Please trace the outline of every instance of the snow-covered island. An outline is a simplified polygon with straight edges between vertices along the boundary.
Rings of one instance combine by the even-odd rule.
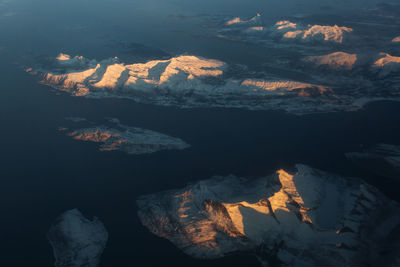
[[[66,134],[76,140],[100,143],[99,151],[121,151],[130,154],[145,154],[157,152],[163,150],[170,150],[174,149],[179,150],[185,149],[191,146],[180,139],[157,132],[140,128],[127,126],[120,123],[118,119],[110,119],[109,122],[112,126],[101,125],[99,126],[93,126],[89,125],[88,127],[75,129],[73,130],[63,129],[63,131],[69,131]]]
[[[53,252],[56,260],[54,265],[57,267],[83,267],[81,266],[95,267],[99,266],[101,255],[106,246],[108,238],[108,233],[102,222],[96,218],[90,220],[84,217],[80,211],[75,208],[64,213],[59,217],[55,221],[48,232],[47,237],[53,249]]]
[[[379,72],[380,76],[386,76],[393,73],[399,73],[400,69],[400,57],[396,56],[393,56],[387,53],[381,52],[378,57],[378,59],[374,62],[373,67],[375,70]]]
[[[182,189],[167,191],[141,197],[138,201],[139,216],[144,226],[154,234],[167,239],[190,256],[203,259],[217,258],[237,252],[245,252],[254,253],[266,267],[271,263],[278,263],[282,266],[364,266],[368,264],[386,266],[394,266],[399,263],[400,241],[399,237],[400,217],[400,206],[386,197],[376,189],[359,179],[343,177],[331,174],[303,165],[296,165],[297,171],[292,173],[282,170],[273,175],[256,179],[247,179],[234,176],[216,177],[194,183]]]
[[[305,62],[313,63],[314,64],[318,67],[324,67],[336,70],[352,70],[357,62],[358,57],[357,54],[352,54],[339,51],[341,52],[334,52],[329,54],[318,56],[309,56],[305,58],[304,59]]]
[[[364,68],[371,67],[370,71],[361,74],[367,79],[376,79],[374,74],[379,73],[381,79],[391,73],[399,71],[398,57],[382,52],[376,52],[377,47],[381,46],[381,51],[390,48],[384,39],[371,42],[370,35],[365,32],[356,32],[353,28],[346,26],[330,25],[308,24],[304,18],[277,21],[274,25],[264,24],[261,15],[257,14],[258,15],[248,20],[238,17],[234,19],[221,18],[221,21],[227,21],[223,24],[218,22],[219,28],[214,35],[218,37],[234,41],[254,43],[275,49],[281,49],[284,56],[286,51],[290,53],[294,47],[299,55],[304,55],[303,61],[314,63],[317,67],[330,68],[332,70],[349,71],[354,78],[353,70],[360,73]],[[391,41],[394,43],[400,41],[398,36]],[[371,17],[371,21],[379,20],[379,15],[376,17]],[[289,61],[288,66],[292,66],[298,63]],[[370,31],[376,31],[372,22]],[[341,51],[344,47],[346,52]],[[362,58],[361,63],[357,62]],[[292,54],[291,58],[296,58]],[[301,70],[305,66],[300,66]],[[258,29],[258,31],[249,29]]]
[[[248,20],[243,19],[239,17],[236,17],[231,19],[226,22],[225,23],[226,26],[229,26],[234,27],[232,26],[239,27],[253,27],[262,26],[261,15],[262,14],[257,14],[257,15],[253,17]]]
[[[146,63],[124,64],[117,58],[108,59],[100,61],[90,60],[80,56],[72,57],[61,53],[57,58],[49,59],[50,63],[29,72],[42,78],[42,83],[77,96],[100,98],[109,97],[128,98],[138,102],[186,108],[201,107],[228,107],[258,110],[283,110],[296,114],[302,114],[318,112],[327,112],[359,109],[366,103],[379,99],[397,99],[400,85],[394,80],[394,85],[389,85],[387,80],[382,81],[377,78],[372,81],[367,80],[369,76],[346,78],[339,76],[335,78],[316,75],[307,82],[299,81],[265,73],[255,74],[237,66],[233,66],[218,60],[185,55],[172,58],[168,60],[153,60]],[[308,57],[309,61],[321,66],[326,64],[346,70],[355,64],[358,55],[336,53],[320,57]],[[378,69],[374,67],[372,72],[366,74],[373,75],[378,71],[379,75],[384,72],[392,73],[398,71],[394,63],[381,65]],[[382,92],[382,82],[384,82],[386,89]]]
[[[328,25],[303,25],[299,23],[296,23],[286,20],[282,21],[278,21],[272,28],[272,34],[279,34],[283,39],[290,40],[310,41],[330,42],[339,43],[343,43],[348,34],[352,33],[354,29],[347,27],[335,25],[332,26]]]
[[[354,30],[349,27],[334,25],[317,25],[319,24],[312,25],[299,22],[294,22],[287,20],[278,21],[273,25],[266,25],[263,23],[261,14],[258,14],[251,19],[245,19],[238,17],[225,21],[219,31],[219,34],[233,39],[248,38],[253,41],[260,40],[258,41],[266,40],[277,37],[282,41],[295,41],[303,43],[310,43],[314,42],[319,43],[331,43],[342,44]]]
[[[29,72],[41,76],[43,83],[76,96],[95,97],[120,97],[129,98],[139,102],[150,103],[161,105],[172,105],[185,108],[196,107],[232,107],[250,109],[281,109],[296,113],[305,113],[313,111],[324,111],[338,108],[337,105],[342,105],[339,100],[331,95],[330,89],[322,85],[269,76],[263,78],[236,78],[234,69],[224,62],[217,60],[185,55],[165,60],[152,61],[128,65],[115,58],[99,61],[86,59],[80,56],[72,57],[63,54],[50,62],[51,71],[42,67]],[[320,106],[322,101],[325,106]]]

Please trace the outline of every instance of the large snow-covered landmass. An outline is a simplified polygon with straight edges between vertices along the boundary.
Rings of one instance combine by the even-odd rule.
[[[94,60],[89,60],[80,56],[71,57],[62,53],[56,59],[51,66],[54,72],[47,70],[42,72],[44,76],[43,82],[56,87],[61,90],[67,91],[77,96],[91,95],[92,96],[100,96],[108,94],[115,95],[131,95],[136,93],[139,95],[151,92],[156,88],[162,92],[171,88],[178,91],[193,89],[201,89],[205,84],[201,78],[210,78],[222,76],[225,65],[222,61],[204,59],[193,56],[181,56],[173,58],[169,60],[156,60],[145,63],[140,63],[128,65],[122,63],[116,58],[108,59],[98,62]]]
[[[170,150],[174,149],[179,150],[185,149],[191,146],[180,139],[157,132],[140,128],[127,126],[119,123],[119,120],[115,119],[110,119],[108,123],[112,126],[100,125],[95,126],[89,125],[88,127],[75,129],[68,132],[68,136],[70,136],[76,140],[100,143],[99,151],[121,151],[130,154],[143,154],[152,153],[164,150]],[[76,122],[82,122],[81,120]]]
[[[297,81],[276,77],[237,79],[229,68],[228,64],[218,60],[206,59],[194,56],[180,56],[165,60],[153,61],[128,65],[122,63],[116,58],[104,60],[99,62],[78,56],[74,57],[63,55],[60,61],[60,56],[49,64],[51,70],[40,68],[32,73],[38,74],[43,78],[42,82],[60,90],[68,92],[75,96],[100,97],[125,97],[141,102],[184,107],[234,107],[252,109],[282,109],[294,112],[303,113],[307,110],[317,110],[324,111],[338,104],[336,97],[330,97],[330,89],[322,85]],[[325,106],[318,106],[325,100]]]
[[[284,110],[292,113],[299,114],[318,112],[329,112],[343,110],[356,110],[360,108],[366,103],[379,99],[397,99],[400,92],[400,81],[394,76],[390,80],[383,79],[388,73],[393,74],[398,73],[396,57],[386,57],[375,62],[380,66],[371,63],[372,67],[360,64],[357,75],[337,76],[334,72],[329,76],[316,74],[312,76],[303,73],[307,81],[299,81],[275,74],[271,74],[263,72],[255,73],[240,65],[231,65],[218,60],[185,55],[172,58],[168,60],[153,60],[145,63],[125,64],[117,58],[106,59],[100,61],[87,59],[81,56],[72,57],[62,53],[57,58],[49,60],[46,64],[29,71],[40,76],[43,83],[76,96],[95,97],[99,98],[108,97],[130,98],[138,102],[186,108],[201,107],[229,107],[259,110]],[[358,55],[341,52],[336,52],[332,54],[307,58],[319,67],[326,65],[348,71],[358,60]],[[289,65],[294,71],[299,62],[295,62]],[[366,67],[372,70],[364,73]]]
[[[167,239],[187,254],[197,258],[207,259],[218,258],[236,252],[246,252],[255,253],[266,266],[275,262],[282,266],[364,266],[368,265],[393,266],[400,263],[399,255],[400,249],[399,231],[400,223],[400,205],[387,198],[374,188],[360,180],[333,175],[304,165],[296,165],[297,171],[292,174],[280,169],[277,174],[257,179],[247,179],[234,176],[222,177],[215,177],[192,184],[183,189],[167,191],[141,197],[137,202],[139,209],[138,214],[143,225],[156,235]]]
[[[51,227],[47,235],[47,237],[53,249],[53,252],[56,260],[54,265],[57,267],[83,267],[81,266],[94,267],[99,266],[101,255],[106,246],[108,238],[108,233],[103,223],[96,218],[90,220],[84,217],[80,211],[76,209],[72,209],[62,214],[54,223]]]
[[[139,102],[187,108],[198,107],[229,107],[249,109],[284,110],[297,114],[302,114],[316,112],[328,112],[340,110],[357,110],[364,104],[375,99],[387,98],[394,99],[399,88],[385,85],[390,94],[382,91],[380,81],[376,81],[376,86],[362,80],[320,79],[313,79],[308,82],[298,81],[264,73],[255,75],[244,68],[238,70],[238,66],[231,66],[222,61],[191,56],[182,56],[174,57],[169,60],[153,60],[146,63],[127,64],[120,62],[118,58],[107,59],[102,61],[90,60],[80,56],[71,57],[64,54],[52,60],[47,65],[29,71],[42,77],[43,83],[76,96],[97,97],[120,97],[132,99]]]

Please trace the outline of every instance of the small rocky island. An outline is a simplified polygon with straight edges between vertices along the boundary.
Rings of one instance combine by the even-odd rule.
[[[84,217],[80,211],[75,208],[64,213],[59,217],[55,221],[48,232],[47,237],[53,249],[56,267],[80,267],[84,266],[91,267],[95,267],[99,266],[101,255],[106,245],[108,238],[108,233],[102,222],[96,218],[90,220]]]
[[[182,150],[191,146],[183,141],[183,140],[150,130],[124,125],[120,123],[118,119],[112,118],[108,120],[108,125],[92,125],[95,123],[79,118],[68,118],[68,120],[86,125],[87,127],[70,130],[61,126],[60,131],[67,131],[67,135],[76,140],[99,143],[99,151],[121,151],[130,154],[145,154],[157,152],[163,150],[173,150],[171,149]]]

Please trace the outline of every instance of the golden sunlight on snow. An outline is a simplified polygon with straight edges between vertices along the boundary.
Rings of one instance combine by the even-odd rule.
[[[175,58],[171,58],[170,60],[163,60],[151,61],[141,64],[143,63],[128,65],[124,67],[129,70],[129,77],[125,83],[128,86],[132,86],[138,82],[139,80],[147,84],[157,85],[161,85],[171,80],[172,77],[181,73],[185,75],[187,80],[191,80],[197,77],[208,76],[214,77],[221,76],[223,72],[222,68],[226,63],[216,60],[204,59],[194,56],[180,56]]]
[[[295,23],[286,20],[284,21],[280,21],[276,23],[274,27],[276,31],[283,33],[283,37],[289,39],[293,39],[300,38],[304,40],[318,39],[322,37],[324,41],[330,41],[338,43],[343,43],[344,33],[350,33],[354,30],[352,28],[344,27],[340,27],[337,25],[332,26],[310,25],[306,26],[298,25]]]
[[[380,53],[380,57],[374,64],[375,67],[384,67],[390,64],[400,64],[400,57],[392,56],[390,54],[386,53]]]
[[[297,38],[299,36],[303,34],[303,31],[299,30],[295,30],[297,31],[292,31],[286,32],[283,36],[284,38],[291,39]]]
[[[310,56],[304,59],[306,62],[310,62],[314,63],[318,66],[327,66],[331,68],[338,69],[342,69],[340,68],[351,70],[356,62],[358,58],[357,54],[351,54],[343,52],[335,52],[330,54],[319,56]]]
[[[100,151],[112,151],[116,150],[123,144],[127,143],[129,141],[125,139],[119,134],[108,132],[107,130],[93,129],[95,130],[82,132],[75,131],[68,134],[68,136],[70,136],[74,138],[72,139],[83,141],[87,141],[99,143],[105,143],[101,146]]]
[[[400,36],[396,37],[391,41],[394,43],[400,43]]]
[[[260,26],[254,26],[256,27],[251,27],[246,30],[250,31],[263,31],[264,29],[264,27]]]
[[[293,176],[282,169],[277,172],[279,175],[279,179],[282,185],[282,188],[280,192],[284,192],[287,196],[301,207],[299,207],[302,217],[302,221],[305,222],[312,223],[311,219],[309,218],[307,214],[306,214],[309,209],[306,207],[302,197],[298,191],[295,184],[293,180],[294,176]],[[273,211],[274,209],[273,200],[272,202],[271,200],[271,204]]]
[[[324,40],[327,41],[333,41],[338,43],[342,43],[343,41],[343,35],[345,32],[349,33],[353,31],[353,29],[352,28],[344,27],[340,27],[336,25],[332,26],[327,26],[315,25],[310,28],[304,32],[302,39],[308,39],[309,37],[313,37],[319,35],[320,35],[324,36]]]
[[[280,21],[275,24],[276,28],[280,30],[284,29],[288,29],[292,28],[293,29],[297,28],[297,24],[295,23],[293,23],[287,20],[283,21]]]
[[[241,20],[241,18],[237,17],[233,19],[226,22],[225,24],[227,25],[231,25],[239,23],[248,22],[246,21]]]
[[[171,59],[170,63],[160,77],[159,83],[161,84],[169,80],[173,76],[177,74],[181,71],[183,71],[194,77],[208,76],[212,76],[214,77],[222,75],[223,71],[217,68],[223,67],[224,63],[217,60],[209,60],[203,59],[193,56],[181,56]]]
[[[55,84],[57,84],[62,83],[62,87],[66,89],[74,88],[77,84],[82,83],[96,72],[96,70],[100,68],[100,64],[99,64],[94,68],[90,69],[80,72],[74,72],[66,74],[55,74],[47,73],[45,76],[45,81]]]
[[[61,90],[70,91],[73,95],[80,96],[88,95],[92,88],[103,89],[117,89],[125,86],[130,89],[143,90],[156,86],[168,86],[169,81],[175,85],[182,84],[190,87],[190,85],[182,83],[186,81],[191,82],[195,85],[199,82],[194,79],[204,77],[217,77],[222,75],[226,65],[225,63],[217,60],[205,59],[199,57],[186,55],[175,57],[168,60],[155,60],[144,63],[139,63],[128,65],[123,63],[119,63],[117,58],[101,61],[96,65],[95,61],[89,63],[89,69],[80,71],[75,70],[75,65],[89,62],[85,58],[78,56],[72,58],[68,55],[64,54],[60,54],[57,58],[63,66],[67,65],[70,66],[71,72],[62,74],[49,72],[44,74],[44,83],[54,85]]]
[[[265,227],[270,223],[274,221],[274,217],[276,213],[281,212],[294,213],[299,212],[298,214],[303,222],[312,224],[312,221],[307,214],[308,209],[299,193],[293,180],[293,176],[283,170],[279,170],[278,173],[280,182],[282,186],[281,190],[277,192],[271,197],[259,200],[257,203],[249,203],[244,201],[232,204],[228,203],[223,203],[235,227],[242,235],[247,236],[252,234],[257,235],[257,231],[262,231],[259,226]]]
[[[58,60],[62,61],[66,60],[70,60],[70,58],[71,60],[70,55],[61,53],[55,58]]]
[[[184,231],[190,239],[190,242],[196,244],[202,244],[203,247],[207,247],[213,249],[217,248],[217,244],[215,240],[216,234],[218,234],[214,231],[215,223],[211,220],[194,220],[185,213],[190,210],[190,205],[193,201],[193,196],[191,191],[186,191],[180,194],[173,197],[180,201],[178,211],[177,209],[177,214],[180,220],[190,222],[185,226]]]
[[[95,87],[100,88],[114,88],[116,87],[118,82],[121,75],[126,69],[126,67],[122,64],[115,64],[107,66],[105,74],[103,76],[100,81],[92,85]]]
[[[327,89],[321,86],[305,83],[293,81],[269,81],[261,80],[249,79],[245,79],[240,85],[256,89],[261,89],[267,91],[280,91],[278,90],[286,91],[290,91],[302,89],[316,88],[319,93],[322,94],[327,91]],[[307,96],[304,91],[301,96]]]
[[[225,23],[226,26],[229,26],[237,24],[243,24],[256,23],[260,22],[261,14],[258,13],[256,16],[248,20],[242,20],[241,18],[237,17],[230,20]]]
[[[97,142],[104,142],[111,138],[112,137],[118,137],[119,135],[112,134],[105,131],[95,130],[91,132],[89,132],[79,133],[75,131],[69,134],[68,135],[72,137],[76,140],[86,141]]]

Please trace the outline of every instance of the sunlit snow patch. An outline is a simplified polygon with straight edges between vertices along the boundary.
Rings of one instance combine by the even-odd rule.
[[[288,21],[278,21],[272,29],[274,33],[280,34],[285,39],[293,39],[305,41],[322,41],[338,43],[342,43],[348,34],[352,32],[354,29],[342,26],[334,25],[335,26],[320,25],[308,25],[306,26],[301,24],[295,23]]]

